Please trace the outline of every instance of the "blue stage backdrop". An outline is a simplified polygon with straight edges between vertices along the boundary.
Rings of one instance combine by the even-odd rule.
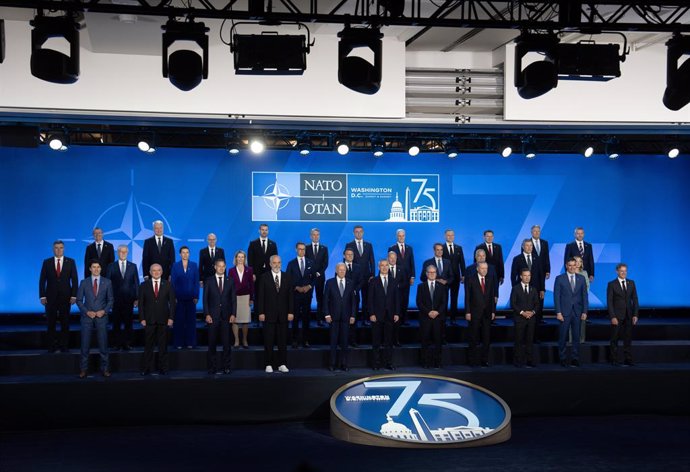
[[[113,244],[128,244],[135,263],[139,264],[144,239],[151,235],[151,221],[161,219],[177,247],[188,244],[195,261],[209,231],[217,233],[220,245],[230,253],[247,247],[249,240],[257,237],[259,221],[267,221],[285,262],[294,256],[295,241],[308,241],[310,227],[318,226],[331,253],[329,278],[357,222],[364,224],[365,238],[373,243],[377,259],[385,257],[387,248],[395,242],[395,229],[404,228],[415,251],[417,273],[446,228],[454,228],[469,261],[486,228],[494,229],[497,242],[503,245],[507,273],[524,237],[528,237],[533,223],[543,226],[543,237],[551,243],[552,278],[547,282],[546,306],[551,306],[554,275],[562,272],[564,245],[573,239],[574,226],[583,226],[594,249],[597,276],[591,288],[590,305],[596,309],[605,305],[606,283],[615,277],[614,265],[621,260],[628,263],[630,277],[637,280],[641,305],[648,307],[690,307],[690,273],[684,266],[690,258],[690,245],[684,240],[690,232],[688,213],[690,161],[654,156],[625,156],[614,162],[600,156],[587,159],[577,156],[540,156],[534,160],[470,154],[452,161],[441,155],[390,154],[376,160],[369,154],[314,153],[305,159],[296,152],[272,151],[258,157],[247,153],[232,158],[223,150],[160,149],[155,155],[146,155],[133,148],[99,147],[76,147],[59,154],[44,147],[37,149],[0,148],[3,171],[0,175],[0,237],[2,252],[0,267],[1,313],[42,312],[37,289],[41,260],[50,256],[52,240],[65,240],[67,255],[76,259],[80,268],[92,228],[98,225]],[[501,287],[499,306],[506,307],[510,290],[507,283]]]

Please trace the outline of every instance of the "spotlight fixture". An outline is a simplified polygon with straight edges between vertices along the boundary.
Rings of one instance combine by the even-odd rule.
[[[356,92],[371,95],[377,93],[381,87],[382,75],[382,39],[383,35],[378,28],[353,28],[347,23],[344,29],[338,33],[339,40],[338,51],[338,82]],[[356,48],[368,48],[373,52],[374,60],[373,64],[358,55],[351,55]]]
[[[185,91],[191,90],[200,84],[203,79],[207,79],[209,67],[208,51],[209,47],[207,34],[209,30],[204,23],[197,23],[190,19],[186,22],[181,22],[171,19],[162,27],[163,31],[162,56],[163,77],[169,78],[170,82],[179,89]],[[197,44],[202,49],[202,56],[192,49],[180,49],[168,55],[169,47],[176,41],[189,41]]]
[[[305,156],[309,155],[311,151],[311,144],[310,139],[306,136],[302,136],[304,137],[299,138],[297,142],[297,147],[299,151],[300,155]]]
[[[250,150],[255,154],[261,154],[265,149],[265,143],[260,139],[258,138],[254,138],[250,140]]]
[[[517,143],[510,140],[503,140],[499,141],[496,147],[496,151],[504,158],[507,158],[511,156],[516,148]]]
[[[413,157],[417,156],[420,152],[420,147],[419,143],[415,142],[410,142],[408,145],[408,154]]]
[[[68,148],[68,138],[66,133],[58,131],[54,131],[49,134],[47,140],[49,146],[51,150],[58,151],[66,151]]]
[[[345,139],[339,139],[336,144],[336,149],[339,155],[346,155],[349,153],[350,149],[350,144],[349,140]]]
[[[683,36],[679,34],[675,34],[667,43],[667,61],[666,88],[663,97],[663,103],[670,110],[677,111],[686,106],[690,101],[690,58],[686,58],[682,65],[678,65],[680,58],[685,55],[690,55],[690,36]]]
[[[589,158],[590,157],[594,154],[595,150],[594,144],[592,143],[585,143],[581,148],[581,153],[585,158]]]
[[[618,140],[612,139],[606,143],[606,153],[609,159],[614,160],[620,157],[620,144]]]
[[[384,154],[384,146],[381,144],[377,144],[372,146],[373,155],[378,158],[383,156]]]
[[[445,145],[445,150],[447,157],[451,159],[455,159],[458,155],[459,154],[457,145],[454,142],[450,141]]]
[[[385,141],[377,134],[370,136],[370,141],[373,155],[378,158],[383,156],[385,151]]]
[[[226,149],[229,154],[234,155],[238,154],[240,151],[240,141],[235,137],[229,138],[226,144]]]
[[[138,142],[137,146],[139,150],[145,153],[156,153],[156,148],[153,141],[155,141],[151,137],[147,136],[145,137],[141,137]]]
[[[680,149],[675,144],[668,149],[667,154],[668,158],[673,159],[674,159],[679,156],[680,152]]]
[[[75,83],[78,79],[80,71],[79,63],[80,59],[79,44],[79,26],[70,16],[52,17],[46,17],[39,13],[30,23],[33,28],[31,34],[31,50],[30,67],[32,75],[44,81],[61,84],[68,84]],[[70,56],[58,51],[42,47],[49,38],[63,38],[70,44]]]
[[[522,140],[522,149],[523,153],[527,159],[535,159],[537,154],[536,143],[533,137],[528,137]]]
[[[537,35],[524,32],[516,39],[514,73],[514,84],[520,96],[525,99],[530,99],[538,97],[557,87],[558,79],[558,73],[556,61],[556,50],[560,41],[554,33],[542,34]],[[522,62],[525,56],[529,52],[541,53],[545,56],[544,60],[533,62],[522,69]]]
[[[296,24],[300,29],[305,28],[308,35],[284,35],[265,31],[261,34],[240,34],[236,32],[237,26],[255,23],[239,22],[232,25],[230,49],[233,54],[235,74],[248,75],[302,75],[306,69],[306,56],[310,51],[310,47],[314,44],[311,38],[309,28],[300,22]]]

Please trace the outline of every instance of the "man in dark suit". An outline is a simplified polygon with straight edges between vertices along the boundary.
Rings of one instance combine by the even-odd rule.
[[[106,272],[106,277],[111,280],[113,289],[114,301],[112,312],[113,338],[113,345],[124,351],[130,351],[132,340],[132,326],[133,310],[138,304],[137,298],[140,283],[136,264],[128,261],[128,245],[119,245],[118,250],[118,260],[109,265]],[[122,334],[122,325],[124,325],[124,334]]]
[[[262,284],[259,282],[264,273],[270,272],[270,258],[274,255],[278,254],[277,244],[268,238],[269,232],[269,228],[267,224],[261,224],[259,227],[259,238],[252,240],[249,244],[247,251],[247,262],[253,271],[255,283],[255,300],[259,299]],[[254,313],[256,315],[256,309]]]
[[[436,282],[437,270],[434,265],[428,265],[426,271],[426,281],[418,284],[416,301],[419,312],[419,317],[422,345],[422,365],[426,368],[441,368],[441,328],[445,322],[448,292],[447,288]]]
[[[406,231],[399,228],[396,232],[396,244],[392,245],[388,250],[396,253],[398,265],[403,266],[404,270],[408,275],[409,279],[406,283],[400,285],[400,321],[399,325],[407,325],[407,316],[409,304],[409,299],[410,287],[414,285],[415,275],[415,267],[413,247],[405,243],[406,237]],[[397,336],[396,341],[397,344]]]
[[[162,276],[164,280],[169,281],[172,267],[175,261],[175,251],[173,239],[167,237],[163,235],[164,226],[162,221],[158,220],[153,223],[154,235],[144,241],[142,260],[142,270],[146,279],[150,271],[150,267],[154,264],[159,264],[162,269]]]
[[[272,255],[269,262],[271,270],[263,274],[256,285],[261,285],[261,289],[257,292],[259,296],[257,304],[257,311],[259,315],[259,321],[263,323],[266,373],[273,373],[273,365],[278,365],[278,371],[284,373],[290,372],[287,366],[287,339],[288,323],[294,319],[294,309],[293,284],[289,274],[280,270],[282,263],[280,256]],[[274,363],[273,347],[277,343],[277,355]]]
[[[46,259],[43,262],[39,279],[39,295],[41,304],[45,306],[48,328],[47,340],[49,353],[53,353],[58,349],[62,352],[68,352],[70,306],[75,303],[78,287],[78,278],[75,260],[64,256],[64,243],[58,240],[53,243],[54,256]],[[56,324],[59,317],[61,329],[59,341],[56,334]]]
[[[447,288],[453,283],[454,277],[451,265],[451,260],[443,258],[443,244],[439,243],[435,243],[433,247],[434,252],[434,256],[423,263],[423,267],[420,276],[420,281],[426,281],[426,270],[429,265],[433,265],[437,270],[437,276],[436,281]]]
[[[354,257],[353,261],[360,266],[361,274],[360,294],[361,296],[361,314],[364,324],[369,324],[368,307],[368,289],[370,280],[373,278],[376,270],[373,245],[369,242],[363,240],[364,231],[362,225],[356,225],[353,230],[354,236],[354,240],[346,244],[346,249],[352,249]]]
[[[466,268],[465,274],[465,278],[473,277],[477,275],[477,265],[482,262],[486,262],[486,254],[485,250],[481,249],[476,249],[474,255],[475,263],[470,265]],[[488,265],[487,277],[488,277],[494,281],[494,284],[492,284],[495,288],[494,296],[496,304],[498,301],[498,286],[499,288],[498,277],[496,271],[493,265],[487,263]]]
[[[103,230],[97,226],[93,231],[94,242],[90,244],[86,247],[84,261],[84,277],[86,278],[91,275],[90,268],[91,261],[98,260],[103,272],[103,276],[106,276],[105,273],[108,267],[115,260],[113,244],[103,239]]]
[[[544,298],[545,287],[543,281],[543,275],[541,271],[541,262],[538,257],[534,254],[533,244],[531,239],[527,238],[522,241],[522,252],[514,257],[511,266],[511,287],[521,282],[523,268],[530,270],[530,285],[538,292],[540,300]]]
[[[357,311],[359,307],[359,303],[361,298],[360,292],[362,284],[369,283],[363,279],[362,272],[360,265],[354,262],[354,249],[346,248],[343,253],[343,261],[346,266],[346,278],[352,281],[355,292],[356,301],[355,312],[357,318]],[[349,328],[348,337],[348,342],[351,347],[358,347],[357,339],[358,339],[357,327],[356,323]]]
[[[586,320],[588,308],[588,296],[585,278],[577,273],[577,263],[573,257],[566,264],[567,272],[558,276],[554,283],[554,304],[557,318],[560,323],[559,336],[559,357],[561,366],[567,367],[566,350],[566,342],[569,330],[572,330],[571,366],[579,366],[580,329],[580,320]]]
[[[455,324],[458,311],[458,300],[460,284],[464,282],[466,266],[463,250],[461,246],[455,243],[455,231],[448,228],[445,232],[445,243],[443,247],[443,258],[450,260],[451,268],[453,275],[453,281],[449,285],[449,290],[450,308],[448,312],[451,324]]]
[[[490,265],[494,265],[498,279],[499,285],[503,284],[505,276],[504,260],[503,257],[502,248],[499,244],[494,242],[494,232],[491,230],[484,230],[484,242],[478,245],[475,249],[484,249],[486,256],[486,262]]]
[[[224,249],[217,246],[217,236],[213,233],[207,234],[207,247],[200,250],[199,257],[199,269],[200,285],[203,287],[205,280],[215,275],[215,262],[218,260],[226,261]]]
[[[311,304],[312,294],[315,276],[313,261],[305,256],[306,250],[306,245],[299,241],[296,245],[297,257],[289,262],[286,271],[289,274],[293,284],[294,312],[295,317],[292,323],[292,347],[296,349],[300,343],[305,348],[310,348],[309,339],[309,335]],[[301,330],[299,326],[301,320]]]
[[[159,373],[164,376],[169,372],[167,347],[168,343],[167,336],[167,329],[172,327],[175,314],[176,299],[172,284],[167,280],[163,278],[163,270],[160,264],[155,263],[150,266],[148,279],[140,285],[138,298],[139,318],[141,324],[145,331],[145,345],[142,364],[141,376],[149,375],[154,368],[154,346],[158,346]]]
[[[379,275],[373,278],[369,283],[368,310],[372,327],[373,369],[378,370],[382,364],[389,370],[394,370],[392,351],[392,343],[394,324],[400,322],[399,314],[400,306],[398,289],[395,285],[395,281],[390,277],[388,261],[384,259],[379,262]],[[383,356],[381,356],[381,347],[383,339]]]
[[[216,258],[215,265],[215,274],[205,280],[203,295],[203,311],[208,328],[208,340],[207,363],[208,373],[213,375],[218,372],[216,363],[217,353],[217,344],[219,333],[223,345],[222,372],[228,375],[231,371],[231,359],[230,326],[235,321],[237,302],[233,279],[227,277],[225,260]]]
[[[305,256],[313,261],[313,269],[315,273],[314,290],[317,306],[316,315],[316,319],[319,326],[322,326],[324,322],[323,301],[324,291],[324,286],[326,279],[326,273],[329,263],[329,254],[328,247],[320,243],[320,230],[317,228],[312,228],[310,232],[311,243],[307,245]]]
[[[95,258],[90,265],[90,276],[82,280],[77,292],[77,304],[81,313],[80,321],[81,333],[80,378],[87,378],[88,362],[92,333],[95,329],[100,355],[100,366],[104,377],[110,377],[107,335],[108,314],[113,306],[113,293],[111,281],[102,276],[100,262]]]
[[[326,282],[323,299],[325,315],[325,320],[330,326],[330,351],[329,370],[333,371],[338,367],[344,371],[349,370],[348,363],[348,328],[355,323],[356,307],[357,299],[355,285],[352,280],[346,278],[347,267],[343,262],[336,264],[336,276]],[[337,349],[340,345],[340,364],[337,363]]]
[[[583,263],[583,268],[588,274],[590,282],[594,281],[595,266],[594,262],[592,245],[589,243],[584,241],[584,229],[581,227],[577,227],[574,232],[575,240],[567,244],[564,254],[564,265],[566,265],[568,260],[576,256],[581,256]]]
[[[399,296],[401,303],[401,312],[402,310],[402,304],[405,297],[409,298],[410,289],[409,284],[410,277],[405,266],[401,265],[398,260],[398,256],[395,251],[391,250],[388,254],[389,274],[391,278],[395,283],[398,288]],[[397,347],[401,347],[400,336],[400,328],[402,324],[402,317],[400,322],[394,324],[393,341],[393,345]]]
[[[490,331],[491,322],[495,319],[495,303],[493,280],[487,276],[488,272],[488,264],[480,261],[477,265],[477,274],[466,278],[465,289],[465,299],[466,319],[469,324],[470,337],[469,346],[469,358],[471,366],[478,366],[481,358],[481,366],[489,367]],[[481,337],[482,347],[481,354],[477,348],[479,338]]]
[[[627,264],[620,263],[616,265],[617,278],[609,282],[607,288],[607,302],[608,312],[611,324],[610,355],[610,362],[614,365],[619,365],[618,354],[618,341],[622,334],[623,340],[624,366],[634,366],[631,349],[632,328],[638,321],[639,304],[635,282],[627,278]]]
[[[545,288],[545,281],[549,279],[551,270],[549,247],[548,241],[541,238],[541,227],[538,225],[533,225],[531,229],[531,238],[534,248],[533,253],[537,256],[540,263],[540,266],[542,278],[542,284]],[[538,326],[545,323],[543,320],[543,312],[544,298],[541,298],[539,302],[539,309],[536,313],[535,342],[539,343],[539,330]]]
[[[538,292],[531,283],[531,271],[527,268],[522,268],[520,272],[520,281],[513,285],[510,298],[510,305],[513,312],[513,318],[515,331],[514,348],[514,366],[519,367],[527,366],[531,368],[534,367],[533,354],[533,343],[536,320],[536,316],[539,309],[539,299]]]

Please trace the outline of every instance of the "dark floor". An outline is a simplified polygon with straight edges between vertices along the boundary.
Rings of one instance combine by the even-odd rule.
[[[690,416],[598,416],[585,417],[513,418],[513,438],[504,444],[482,448],[434,450],[398,450],[347,444],[330,437],[327,423],[296,423],[252,425],[113,428],[10,433],[0,433],[0,471],[105,472],[234,470],[239,471],[346,471],[350,472],[379,471],[440,471],[461,470],[484,471],[648,471],[662,470],[669,472],[690,470]]]

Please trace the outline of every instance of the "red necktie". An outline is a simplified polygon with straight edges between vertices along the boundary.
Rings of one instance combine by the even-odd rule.
[[[57,259],[57,263],[56,272],[57,277],[59,278],[61,274],[61,268],[60,259]]]
[[[97,279],[94,279],[93,282],[93,290],[94,296],[97,296],[98,292],[98,286]]]
[[[158,285],[158,281],[154,281],[154,294],[155,298],[158,298],[159,290]]]
[[[485,291],[485,282],[484,277],[481,277],[481,286],[482,292],[484,295]]]
[[[488,245],[488,248],[489,256],[492,257],[492,245]]]

